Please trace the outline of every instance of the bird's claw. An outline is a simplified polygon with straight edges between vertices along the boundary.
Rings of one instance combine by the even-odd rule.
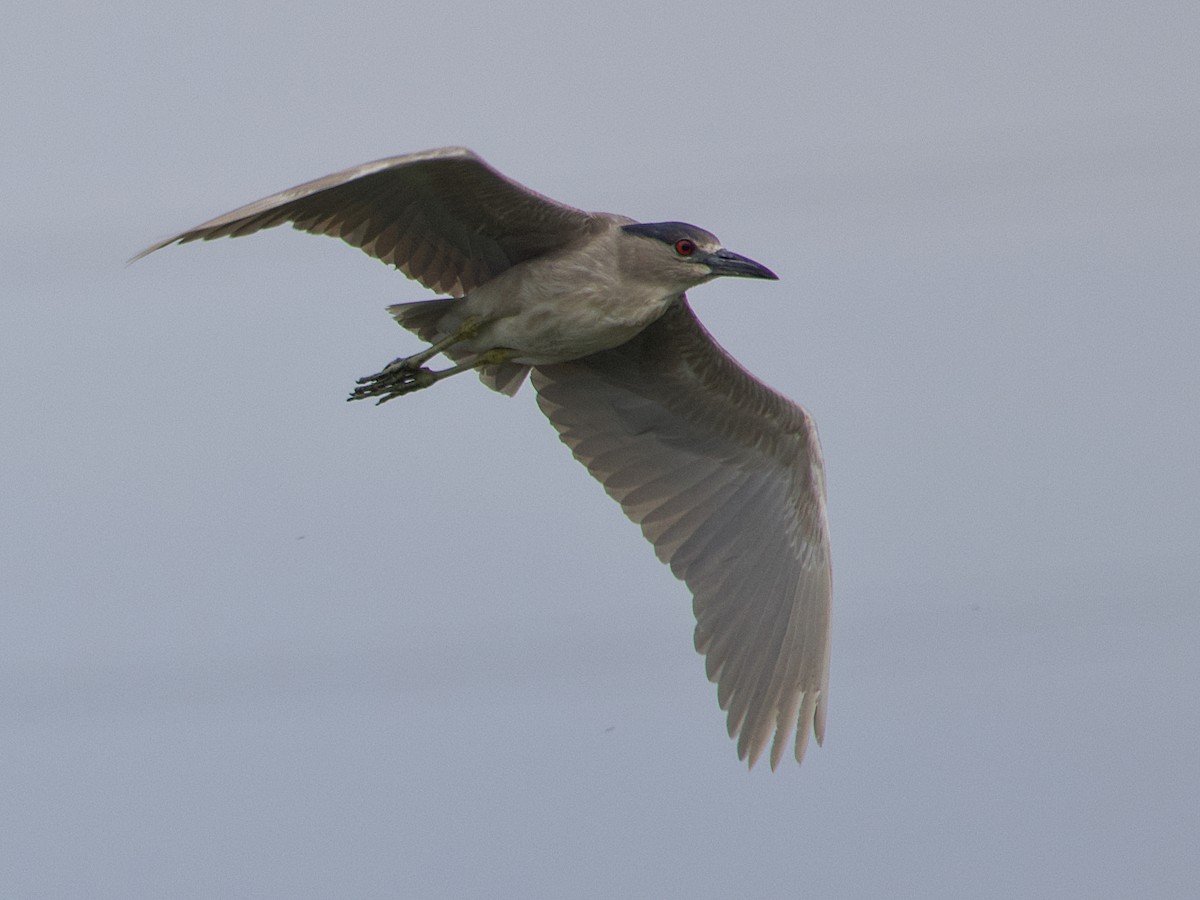
[[[436,373],[427,368],[402,365],[403,360],[398,360],[374,375],[357,379],[355,388],[347,400],[357,400],[375,397],[377,405],[408,393],[428,387],[437,381]]]

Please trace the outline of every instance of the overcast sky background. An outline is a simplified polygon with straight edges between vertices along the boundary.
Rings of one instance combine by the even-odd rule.
[[[1200,577],[1200,7],[1195,3],[640,3],[18,3],[0,31],[0,510],[0,896],[16,898],[577,897],[1196,897],[1200,880]],[[542,419],[528,387],[510,401],[465,376],[380,408],[343,402],[354,380],[418,345],[383,312],[386,304],[425,297],[421,287],[342,244],[285,230],[161,252],[127,269],[125,260],[150,242],[274,191],[367,159],[462,143],[528,186],[582,208],[696,223],[779,273],[781,282],[720,281],[692,292],[693,305],[719,341],[756,374],[815,414],[827,455],[836,598],[827,744],[775,773],[739,764],[691,637],[690,597]]]

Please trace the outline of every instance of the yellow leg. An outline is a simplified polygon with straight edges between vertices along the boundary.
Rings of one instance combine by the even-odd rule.
[[[482,366],[499,364],[511,360],[518,352],[507,348],[496,348],[478,355],[469,360],[446,369],[434,371],[419,365],[440,351],[439,346],[445,342],[439,342],[420,354],[394,361],[375,375],[359,379],[348,400],[355,400],[376,397],[378,405],[402,395],[426,388],[447,377]],[[464,339],[471,335],[463,335],[455,341]],[[415,367],[412,361],[420,359]],[[462,335],[462,328],[457,334]]]
[[[391,371],[414,370],[420,369],[426,362],[445,350],[465,340],[472,339],[477,336],[483,323],[475,317],[468,317],[454,333],[432,344],[421,352],[394,360],[379,373],[369,379],[359,379],[357,383],[362,384],[368,380],[377,378],[381,375]]]

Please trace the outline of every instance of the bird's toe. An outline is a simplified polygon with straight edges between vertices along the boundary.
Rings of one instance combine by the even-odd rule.
[[[401,359],[374,375],[357,379],[355,388],[348,399],[353,400],[365,399],[373,397],[378,398],[376,403],[382,403],[394,398],[432,385],[437,379],[436,374],[428,368],[421,367],[416,368],[399,365]]]

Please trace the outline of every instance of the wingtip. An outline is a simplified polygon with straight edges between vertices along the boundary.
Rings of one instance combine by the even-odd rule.
[[[816,742],[818,746],[823,745],[826,727],[826,702],[827,688],[823,686],[818,695],[814,712],[813,721],[813,731]]]
[[[129,266],[143,258],[156,249],[159,249],[156,247],[149,247],[139,252],[125,261],[125,265]]]
[[[179,240],[178,236],[155,243],[149,246],[137,253],[126,261],[127,266],[132,264],[160,249]]]

